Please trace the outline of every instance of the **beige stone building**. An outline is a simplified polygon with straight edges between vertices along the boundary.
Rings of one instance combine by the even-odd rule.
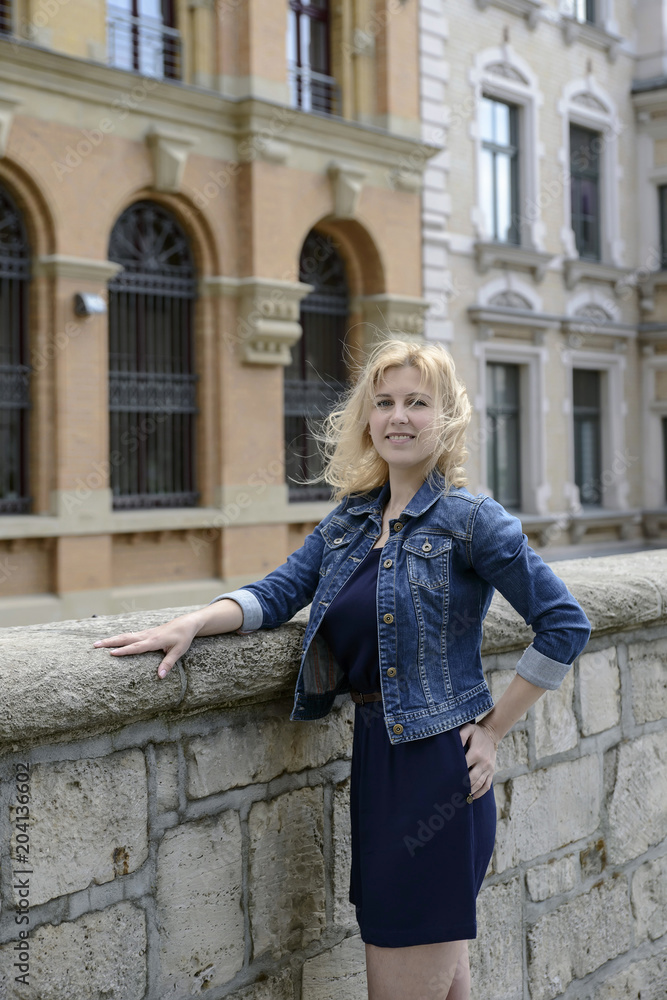
[[[419,8],[415,0],[194,0],[116,0],[0,0],[0,625],[11,625],[206,602],[219,592],[258,578],[283,560],[331,507],[327,491],[299,483],[317,464],[305,419],[323,408],[347,377],[349,362],[386,329],[417,337],[423,332],[420,188],[424,166],[437,149],[423,146],[419,97]]]
[[[425,334],[448,343],[476,405],[469,468],[473,493],[483,489],[519,515],[533,545],[549,547],[664,536],[667,519],[667,48],[664,0],[452,0],[422,0],[420,31],[424,138],[443,148],[426,166],[423,197],[424,295],[431,303]]]

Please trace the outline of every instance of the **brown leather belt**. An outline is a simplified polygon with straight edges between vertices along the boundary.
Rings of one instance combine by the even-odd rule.
[[[382,693],[380,692],[364,693],[353,690],[350,691],[352,699],[355,703],[363,705],[367,702],[372,702],[382,700]]]

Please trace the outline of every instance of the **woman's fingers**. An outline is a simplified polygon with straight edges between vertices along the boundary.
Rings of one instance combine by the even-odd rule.
[[[93,643],[94,647],[121,646],[138,641],[136,640],[145,633],[132,633],[130,634],[121,634],[99,640]]]
[[[482,727],[470,723],[460,728],[461,737],[465,746],[466,738],[466,730],[469,746],[466,752],[466,760],[468,764],[472,798],[479,798],[488,791],[491,786],[495,767],[496,752],[493,740]]]

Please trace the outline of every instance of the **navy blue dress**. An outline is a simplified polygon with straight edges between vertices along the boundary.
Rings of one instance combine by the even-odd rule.
[[[458,727],[442,733],[396,745],[389,742],[381,701],[355,706],[351,783],[351,855],[350,902],[355,905],[362,941],[387,948],[475,938],[476,934],[476,899],[492,854],[496,828],[496,811],[493,789],[468,804],[470,787],[465,756]],[[377,572],[381,548],[372,549],[328,607],[320,628],[354,689],[366,693],[380,690],[376,603]]]

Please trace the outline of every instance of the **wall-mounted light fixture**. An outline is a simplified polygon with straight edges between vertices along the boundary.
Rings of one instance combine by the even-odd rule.
[[[106,302],[103,296],[97,294],[87,293],[76,293],[74,299],[74,310],[76,315],[83,317],[99,314],[105,314],[107,310]]]

